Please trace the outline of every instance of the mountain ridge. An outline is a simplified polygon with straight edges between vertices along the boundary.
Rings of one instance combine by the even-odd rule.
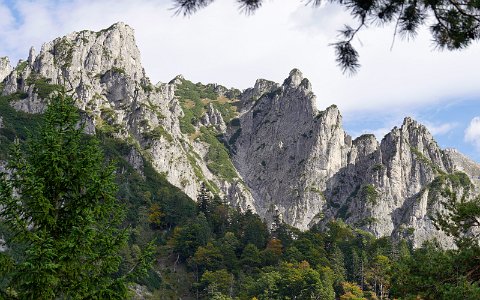
[[[84,112],[89,134],[99,130],[129,143],[133,147],[127,159],[138,170],[143,170],[139,154],[147,157],[157,172],[165,174],[169,181],[195,200],[202,181],[215,193],[226,198],[231,205],[253,210],[270,222],[279,213],[288,224],[303,229],[338,218],[380,236],[408,237],[417,247],[425,240],[435,237],[446,247],[452,247],[453,241],[435,228],[429,217],[431,213],[442,210],[441,201],[432,202],[432,192],[441,195],[430,186],[442,177],[441,184],[451,187],[458,195],[478,193],[480,166],[455,151],[441,149],[425,127],[409,117],[405,118],[401,127],[394,127],[380,142],[372,135],[363,135],[354,139],[343,130],[341,113],[334,104],[323,111],[317,110],[311,84],[298,69],[293,69],[282,84],[258,78],[253,87],[242,91],[213,84],[195,84],[178,75],[168,83],[152,84],[143,69],[132,28],[121,22],[99,32],[87,31],[75,32],[44,44],[38,55],[31,49],[27,60],[12,68],[7,58],[0,59],[0,77],[3,95],[23,94],[11,104],[15,109],[30,113],[42,113],[46,104],[44,99],[56,86],[63,85],[74,93],[79,108]],[[461,170],[476,186],[455,186],[451,177]]]

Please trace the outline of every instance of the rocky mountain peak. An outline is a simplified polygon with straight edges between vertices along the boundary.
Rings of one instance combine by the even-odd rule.
[[[200,182],[205,181],[219,194],[235,201],[246,207],[252,198],[249,192],[241,183],[222,180],[207,167],[207,162],[202,159],[206,156],[213,157],[212,152],[221,150],[221,144],[217,140],[216,149],[210,149],[208,141],[212,143],[216,136],[199,140],[190,139],[181,129],[180,121],[188,112],[184,109],[175,93],[178,85],[158,83],[154,86],[145,75],[140,58],[140,53],[136,44],[133,29],[124,23],[118,23],[97,32],[87,30],[72,33],[44,44],[37,55],[32,47],[27,61],[21,61],[13,71],[8,65],[8,60],[4,58],[2,68],[7,74],[2,93],[6,95],[17,93],[22,96],[10,103],[15,109],[33,114],[42,112],[46,106],[46,97],[63,86],[72,91],[78,107],[83,111],[88,133],[103,132],[109,136],[123,140],[134,148],[125,158],[138,172],[143,172],[144,159],[148,159],[152,166],[171,183],[180,188],[194,200],[199,189]],[[205,121],[209,127],[213,125],[220,132],[225,130],[225,123],[222,117],[222,103],[217,103],[218,109],[210,105],[205,112]],[[210,97],[215,93],[210,86],[201,87],[192,85],[183,90],[199,88]],[[179,84],[187,82],[182,76],[176,76]],[[228,174],[234,178],[234,171]],[[233,115],[232,108],[228,108]],[[213,98],[208,101],[217,101]],[[227,102],[231,100],[221,99]]]
[[[410,117],[405,118],[401,126],[393,128],[379,143],[373,135],[362,135],[354,140],[342,129],[342,116],[335,104],[319,112],[310,83],[298,69],[293,69],[281,85],[265,79],[258,79],[253,87],[242,92],[215,84],[195,84],[178,75],[167,84],[161,83],[153,85],[145,75],[135,41],[133,29],[122,23],[117,23],[99,32],[87,31],[76,32],[44,44],[38,54],[31,48],[27,61],[21,61],[13,70],[7,58],[0,58],[0,80],[4,84],[3,93],[25,95],[27,98],[11,101],[14,108],[30,113],[39,113],[45,106],[43,100],[60,84],[74,91],[78,107],[85,112],[89,128],[97,129],[135,145],[135,149],[127,158],[134,168],[141,171],[146,157],[158,172],[165,174],[167,180],[181,189],[192,198],[196,197],[201,182],[208,183],[213,190],[244,209],[250,207],[268,220],[276,214],[282,215],[287,223],[301,229],[336,218],[369,231],[378,236],[399,235],[415,231],[411,237],[417,244],[433,236],[447,241],[441,232],[436,231],[427,215],[441,206],[432,202],[431,183],[443,179],[459,171],[465,172],[476,185],[480,187],[480,167],[458,152],[440,149],[427,128]],[[220,172],[228,167],[229,173]]]
[[[33,47],[31,47],[29,51],[29,53],[28,60],[27,60],[29,65],[33,65],[34,60],[35,62],[36,55],[35,48]]]
[[[257,80],[254,88],[246,90],[243,97],[251,96],[263,92],[261,96],[247,102],[240,117],[241,131],[235,142],[234,162],[245,181],[260,201],[256,202],[255,208],[263,217],[270,218],[277,212],[284,215],[286,222],[304,230],[321,210],[325,202],[322,191],[329,177],[346,164],[346,155],[344,151],[347,147],[348,140],[341,126],[341,114],[336,106],[331,106],[321,113],[316,108],[316,101],[309,82],[298,69],[293,69],[281,86],[270,81]],[[271,209],[274,205],[278,209]]]
[[[310,81],[306,78],[304,78],[302,72],[298,69],[294,68],[296,69],[291,70],[288,77],[284,80],[283,86],[286,88],[291,88],[295,89],[299,88],[299,87],[304,89],[306,93],[308,93],[312,92],[312,89]]]
[[[431,136],[431,135],[427,128],[422,124],[410,117],[405,117],[402,124],[401,129],[402,130],[406,131],[410,131],[414,130],[422,132],[424,134]]]
[[[169,84],[178,85],[182,84],[183,80],[185,80],[184,76],[180,74],[176,76],[169,82]]]
[[[341,126],[342,122],[342,116],[340,111],[336,105],[329,105],[331,106],[327,107],[323,113],[323,119],[330,125],[334,125]]]
[[[298,87],[304,78],[302,72],[298,69],[295,68],[290,71],[289,76],[290,77],[286,78],[283,84],[285,86]]]
[[[33,47],[30,49],[27,61],[21,63],[6,78],[3,94],[11,94],[19,90],[28,95],[26,100],[17,102],[14,106],[18,109],[35,113],[41,112],[45,106],[41,99],[49,95],[38,90],[46,84],[52,85],[65,85],[68,90],[75,90],[81,108],[86,109],[87,104],[98,106],[111,106],[105,103],[101,104],[104,93],[109,99],[104,100],[120,100],[120,94],[123,102],[132,100],[136,92],[125,93],[127,89],[126,85],[146,88],[151,85],[149,80],[145,75],[141,62],[140,53],[136,44],[133,29],[124,23],[116,23],[109,27],[97,32],[86,30],[72,33],[43,44],[38,55]],[[120,88],[123,86],[123,92],[119,94],[117,90],[105,94],[105,90]]]
[[[415,120],[410,117],[405,117],[403,123],[401,127],[401,131],[410,133],[409,134],[410,140],[410,142],[418,142],[418,139],[422,139],[426,141],[433,141],[434,139],[427,127]],[[414,140],[417,139],[417,141]]]
[[[8,57],[0,57],[0,82],[1,82],[10,74],[13,69],[10,63],[10,61]]]
[[[140,58],[140,53],[136,44],[133,29],[124,23],[116,23],[106,29],[96,32],[86,30],[79,32],[74,32],[65,36],[44,44],[33,65],[33,71],[53,80],[53,83],[59,83],[67,77],[71,80],[75,78],[87,79],[86,76],[93,77],[97,75],[102,75],[109,70],[114,69],[120,73],[126,74],[135,80],[139,80],[144,77],[144,73]]]
[[[254,86],[253,90],[255,95],[257,95],[259,97],[266,93],[271,92],[279,88],[279,85],[276,83],[275,82],[263,79],[257,79]]]
[[[289,118],[295,118],[298,120],[311,120],[318,112],[316,106],[316,97],[312,92],[311,84],[308,79],[303,77],[302,73],[297,69],[293,69],[289,74],[289,75],[284,81],[281,87],[274,90],[266,94],[268,97],[272,107],[275,111],[283,112],[284,117]],[[336,114],[335,109],[329,112],[330,113]]]

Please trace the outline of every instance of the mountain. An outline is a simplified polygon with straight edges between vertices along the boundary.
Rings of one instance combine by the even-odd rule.
[[[193,83],[179,75],[168,83],[151,83],[143,68],[132,28],[122,23],[117,23],[104,30],[76,32],[44,44],[37,55],[32,47],[27,60],[20,61],[14,69],[7,58],[0,59],[0,75],[2,95],[10,97],[10,107],[33,116],[44,111],[48,94],[62,87],[73,94],[86,122],[86,132],[92,134],[96,132],[121,140],[129,145],[125,158],[139,173],[143,174],[146,160],[171,183],[192,198],[196,198],[202,182],[214,193],[226,199],[231,205],[256,212],[268,221],[279,215],[289,224],[304,230],[316,224],[323,226],[331,219],[340,219],[380,236],[407,237],[418,247],[423,241],[436,237],[445,247],[453,247],[453,241],[435,228],[429,216],[444,209],[441,203],[446,187],[459,197],[470,197],[478,193],[480,166],[454,150],[440,148],[426,128],[411,118],[406,118],[400,128],[395,127],[379,143],[372,134],[353,139],[342,128],[342,116],[334,104],[324,111],[317,111],[310,82],[295,68],[281,85],[264,79],[257,80],[254,87],[243,91],[214,84]]]
[[[476,192],[471,182],[478,184],[479,165],[454,150],[441,150],[426,127],[407,117],[400,128],[395,127],[379,143],[372,134],[363,135],[353,140],[342,128],[342,117],[336,106],[330,106],[324,111],[318,111],[315,107],[316,100],[311,90],[310,82],[297,70],[292,70],[288,78],[280,85],[262,80],[257,81],[254,88],[246,90],[242,95],[243,107],[239,116],[241,130],[232,146],[234,163],[255,197],[259,215],[268,215],[278,211],[286,222],[304,230],[318,222],[323,223],[334,218],[340,218],[351,224],[369,231],[378,236],[401,236],[411,238],[416,246],[433,237],[438,238],[445,246],[450,247],[453,241],[435,228],[429,216],[435,212],[443,209],[441,191],[448,186],[457,194],[471,196]]]

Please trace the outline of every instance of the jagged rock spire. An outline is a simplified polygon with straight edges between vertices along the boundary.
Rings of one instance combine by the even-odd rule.
[[[0,57],[0,82],[1,82],[11,73],[13,69],[10,63],[10,61],[8,57]]]

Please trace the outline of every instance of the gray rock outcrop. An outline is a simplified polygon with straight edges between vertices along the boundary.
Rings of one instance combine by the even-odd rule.
[[[208,104],[208,109],[201,120],[201,123],[205,126],[214,126],[218,132],[220,132],[224,133],[226,130],[226,125],[221,114],[218,110],[214,108],[212,104]]]
[[[316,223],[325,224],[330,220],[339,218],[354,226],[362,228],[378,236],[409,237],[417,247],[425,240],[436,238],[446,247],[453,247],[453,240],[435,228],[431,216],[443,210],[441,188],[449,188],[460,196],[466,193],[471,197],[480,177],[480,165],[455,151],[441,149],[424,126],[407,117],[400,128],[396,127],[379,143],[372,134],[362,135],[354,140],[342,130],[341,115],[334,105],[321,112],[315,109],[315,100],[309,81],[297,70],[293,70],[281,86],[265,80],[257,80],[254,88],[246,90],[242,96],[243,108],[240,118],[240,131],[227,130],[231,138],[236,132],[237,136],[232,144],[234,163],[255,197],[256,211],[269,220],[274,213],[281,213],[287,223],[302,229],[306,229]],[[457,180],[465,172],[469,180]],[[470,181],[474,183],[474,187],[469,186]]]
[[[293,70],[282,86],[258,79],[254,89],[244,92],[254,99],[244,99],[247,104],[241,117],[241,133],[234,143],[235,154],[233,158],[235,165],[247,184],[259,200],[255,202],[255,208],[259,213],[268,217],[274,212],[274,206],[278,207],[286,222],[301,229],[305,229],[326,203],[323,193],[328,178],[332,176],[346,163],[345,149],[351,141],[341,128],[341,117],[337,108],[333,106],[328,108],[325,112],[318,112],[315,107],[315,99],[309,81],[303,78],[300,71]]]
[[[417,247],[425,240],[436,238],[446,247],[453,247],[453,241],[434,226],[430,216],[445,209],[440,202],[446,199],[442,189],[448,188],[454,195],[472,197],[480,192],[480,166],[457,151],[450,149],[442,150],[425,127],[411,118],[406,118],[401,126],[393,128],[380,142],[369,134],[353,139],[342,129],[342,116],[334,104],[323,111],[318,111],[310,82],[295,68],[281,85],[261,78],[252,87],[242,92],[215,84],[201,86],[211,94],[218,95],[217,99],[197,99],[197,103],[204,103],[199,113],[192,121],[190,133],[182,132],[181,124],[191,112],[174,92],[186,81],[181,74],[168,83],[152,84],[144,72],[132,28],[120,22],[100,32],[86,31],[76,32],[44,44],[38,54],[32,47],[26,61],[20,61],[14,70],[6,58],[0,58],[0,80],[3,86],[2,95],[18,94],[19,99],[10,104],[16,109],[29,113],[40,113],[44,111],[48,97],[62,86],[73,95],[86,123],[85,132],[93,134],[99,131],[123,140],[132,147],[125,159],[142,175],[146,160],[170,182],[195,200],[202,181],[233,205],[245,209],[250,207],[268,221],[276,214],[289,224],[304,230],[315,224],[325,225],[329,220],[340,218],[377,236],[409,237]],[[221,152],[223,145],[228,148],[234,167],[227,178],[212,167],[212,149]],[[199,138],[207,129],[217,143],[216,147],[206,138]],[[226,101],[232,107],[225,120],[222,114]],[[195,106],[195,101],[190,101],[191,108]]]
[[[169,84],[160,83],[152,85],[141,64],[140,53],[136,45],[133,29],[124,23],[117,23],[106,29],[96,32],[86,30],[72,33],[44,44],[37,55],[32,47],[27,61],[20,62],[18,67],[6,76],[3,94],[7,95],[19,92],[24,94],[25,98],[12,103],[13,108],[29,113],[41,113],[46,107],[45,97],[54,92],[56,86],[65,86],[68,91],[72,91],[78,107],[85,112],[86,132],[94,134],[95,128],[126,141],[138,149],[125,158],[140,172],[144,166],[140,156],[148,157],[154,168],[193,199],[195,199],[200,187],[200,182],[206,180],[220,188],[217,192],[232,200],[251,204],[253,200],[248,189],[234,188],[235,182],[227,184],[210,171],[201,155],[192,153],[203,147],[195,145],[180,129],[179,120],[183,117],[184,113],[175,95],[175,79]],[[205,116],[207,123],[225,131],[225,123],[217,111],[212,107]],[[197,176],[202,172],[202,177]]]
[[[8,57],[0,57],[0,82],[1,82],[10,74],[12,70],[12,66],[10,64]]]

